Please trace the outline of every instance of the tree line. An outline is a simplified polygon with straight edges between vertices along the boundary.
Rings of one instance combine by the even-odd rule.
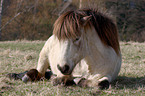
[[[0,30],[0,40],[15,40],[19,39],[38,40],[44,40],[48,39],[48,37],[52,35],[53,28],[53,24],[60,14],[68,10],[73,9],[73,10],[77,9],[81,7],[90,7],[102,9],[103,10],[108,12],[106,13],[111,13],[114,20],[115,20],[118,27],[119,34],[120,40],[125,41],[130,41],[130,40],[142,42],[145,41],[145,1],[143,0],[1,0],[0,19],[1,20],[0,25],[1,29]]]

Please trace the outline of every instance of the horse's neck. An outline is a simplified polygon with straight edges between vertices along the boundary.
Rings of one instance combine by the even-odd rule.
[[[88,52],[88,55],[97,55],[102,56],[106,55],[106,52],[109,51],[109,46],[104,45],[100,39],[97,33],[96,34],[96,30],[93,28],[90,29],[86,31],[89,31],[85,33],[87,33],[87,47],[88,47],[86,51]],[[89,32],[90,31],[92,32]]]
[[[109,62],[111,63],[112,61],[110,62],[111,61],[107,59],[109,58],[110,60],[111,53],[113,56],[115,51],[114,52],[113,48],[110,47],[103,44],[100,39],[94,28],[90,29],[92,30],[86,30],[89,31],[93,31],[91,32],[85,32],[88,33],[87,36],[87,47],[88,47],[86,51],[87,51],[86,55],[85,60],[89,66],[89,70],[93,69],[91,68],[92,64],[94,67],[94,64],[98,64],[96,65],[101,66],[103,62],[104,63],[108,63],[106,62],[110,63]]]

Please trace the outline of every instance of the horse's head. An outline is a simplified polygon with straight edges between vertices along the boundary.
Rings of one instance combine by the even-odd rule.
[[[60,62],[57,64],[57,68],[61,71],[62,74],[66,75],[70,75],[72,72],[77,63],[81,61],[81,59],[83,59],[85,55],[84,41],[83,36],[84,33],[83,30],[84,27],[90,19],[91,17],[92,16],[87,16],[81,17],[83,16],[74,13],[74,11],[70,11],[60,16],[56,21],[54,25],[54,29],[53,33],[59,41],[59,46],[58,51],[57,49],[59,55],[58,58],[59,58],[57,62]]]
[[[75,66],[83,57],[83,52],[81,46],[80,48],[81,44],[81,38],[76,38],[75,40],[69,39],[71,40],[60,41],[60,47],[58,48],[59,52],[58,55],[59,53],[59,60],[58,58],[59,62],[58,60],[59,64],[58,62],[57,67],[61,72],[62,73],[66,75],[67,75],[71,74]]]

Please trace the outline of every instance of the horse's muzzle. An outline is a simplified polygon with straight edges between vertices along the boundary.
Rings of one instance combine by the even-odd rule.
[[[60,67],[59,63],[57,66],[57,67],[60,71],[62,74],[66,75],[70,75],[72,71],[70,71],[70,67],[67,65],[62,66],[64,67]]]

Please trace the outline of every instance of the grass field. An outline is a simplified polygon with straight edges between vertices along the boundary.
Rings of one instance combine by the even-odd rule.
[[[27,41],[23,40],[25,41],[10,41],[0,42],[0,96],[30,96],[28,95],[35,96],[99,96],[97,95],[104,96],[111,96],[109,95],[118,96],[141,96],[145,95],[145,43],[129,42],[120,42],[122,54],[123,61],[122,59],[122,65],[121,70],[117,79],[110,85],[109,89],[100,91],[95,88],[83,88],[76,86],[70,86],[66,87],[60,86],[52,86],[51,81],[45,80],[37,82],[29,82],[26,84],[24,83],[20,80],[11,80],[5,76],[8,73],[16,73],[23,72],[32,68],[36,68],[38,59],[39,53],[45,42],[43,41]],[[33,58],[26,58],[30,56]]]

